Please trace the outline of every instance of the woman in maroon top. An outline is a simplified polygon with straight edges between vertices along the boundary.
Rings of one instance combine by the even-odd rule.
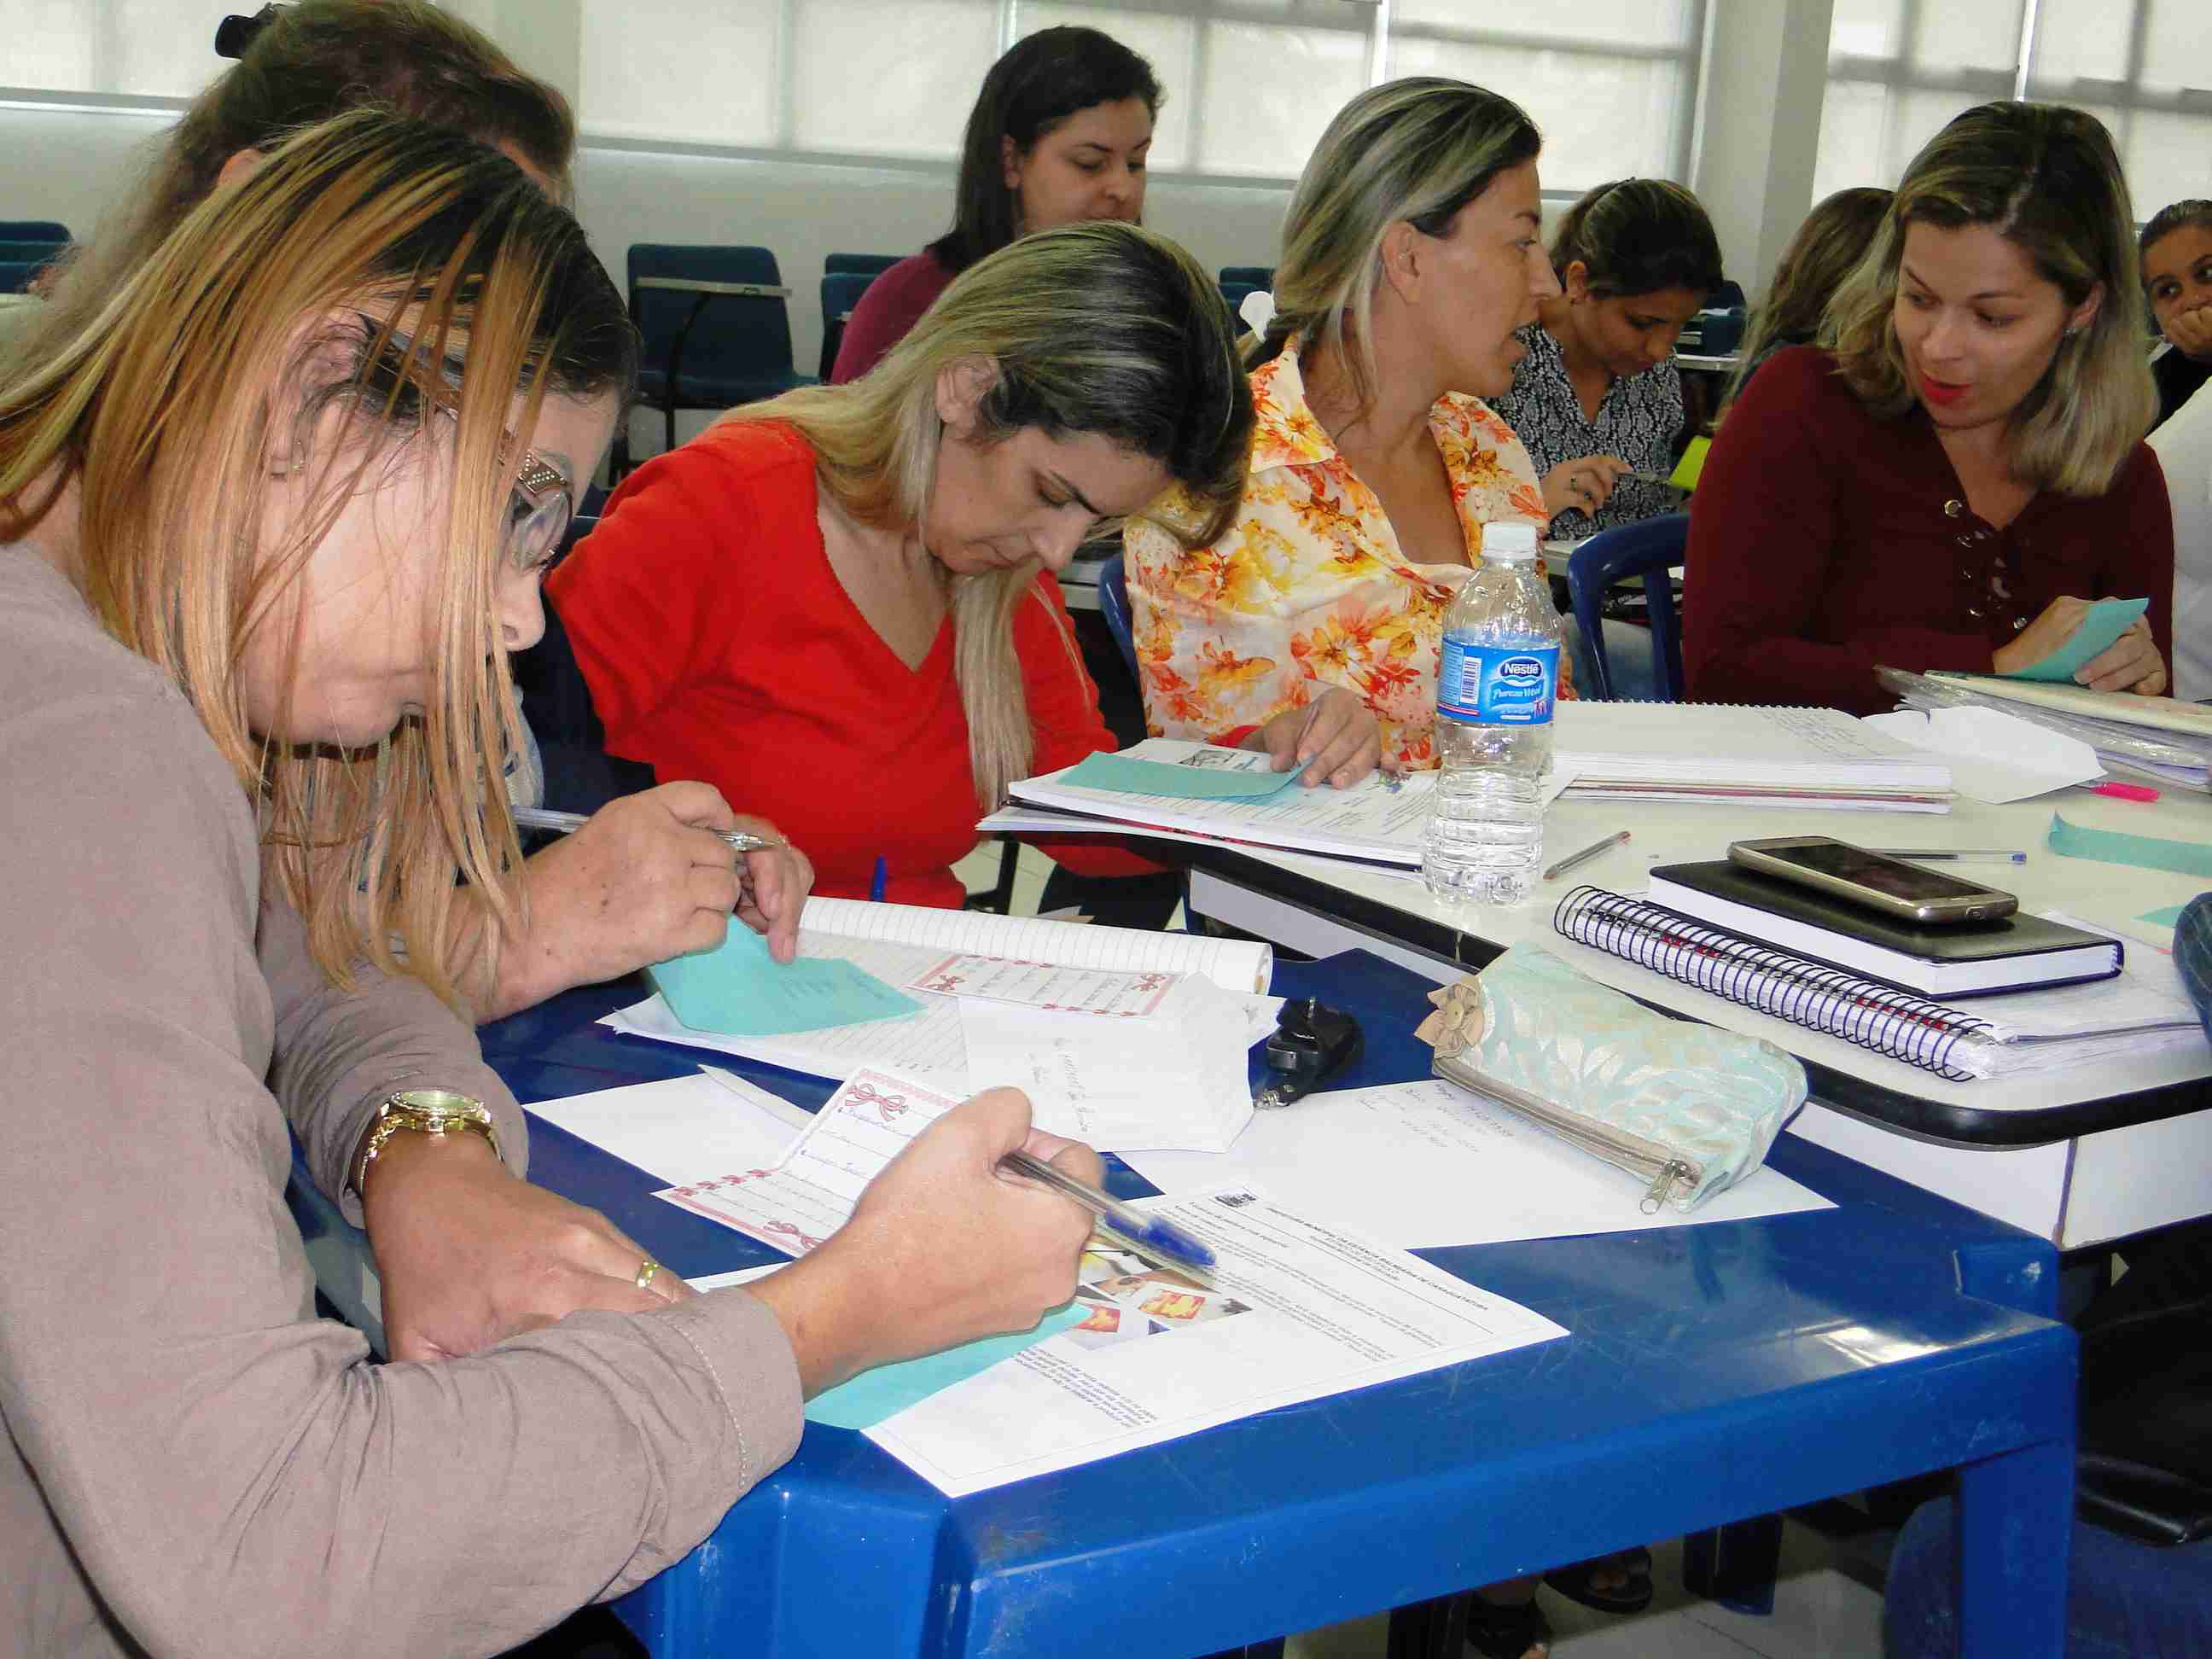
[[[2094,118],[2069,108],[2002,102],[1961,114],[1915,157],[1865,259],[1828,307],[1820,346],[1781,352],[1746,389],[1714,443],[1692,514],[1685,581],[1684,658],[1692,701],[1828,705],[1865,713],[1890,706],[1875,667],[2005,673],[2036,663],[2067,642],[2094,599],[2148,598],[2148,613],[2073,678],[2100,691],[2166,692],[2174,547],[2165,484],[2156,459],[2141,441],[2156,403],[2141,343],[2148,331],[2135,262],[2129,198],[2108,135]]]
[[[863,376],[910,330],[957,275],[1023,234],[1094,219],[1140,222],[1146,187],[1146,166],[1162,93],[1147,60],[1096,29],[1064,25],[1039,31],[1014,46],[989,70],[965,128],[953,228],[926,249],[890,268],[868,286],[853,312],[841,341],[831,380],[841,384]]]

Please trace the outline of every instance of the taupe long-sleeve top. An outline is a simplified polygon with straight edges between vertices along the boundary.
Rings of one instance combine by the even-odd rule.
[[[375,1101],[397,1086],[452,1086],[491,1103],[510,1162],[523,1154],[521,1118],[465,1026],[413,981],[371,980],[343,994],[320,979],[295,916],[258,910],[258,855],[249,805],[187,703],[159,672],[100,633],[74,590],[27,547],[0,547],[0,1650],[48,1655],[461,1654],[498,1652],[585,1603],[630,1588],[691,1548],[738,1494],[789,1455],[801,1427],[799,1382],[787,1341],[763,1304],[725,1291],[650,1316],[579,1315],[464,1361],[373,1366],[359,1334],[313,1315],[311,1273],[285,1203],[288,1110],[330,1192]]]

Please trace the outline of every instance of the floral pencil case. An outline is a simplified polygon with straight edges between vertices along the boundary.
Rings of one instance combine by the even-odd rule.
[[[1650,1182],[1641,1207],[1649,1214],[1666,1202],[1686,1212],[1755,1172],[1783,1124],[1807,1098],[1808,1083],[1801,1063],[1768,1042],[1659,1014],[1589,978],[1540,946],[1514,945],[1477,975],[1431,994],[1437,1006],[1417,1033],[1435,1048],[1434,1073],[1512,1109],[1596,1156]]]

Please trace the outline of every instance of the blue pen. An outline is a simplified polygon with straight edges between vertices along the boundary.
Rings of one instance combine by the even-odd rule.
[[[1212,1250],[1182,1227],[1165,1218],[1136,1210],[1101,1189],[1078,1180],[1023,1150],[1005,1154],[999,1162],[1002,1168],[1048,1187],[1090,1211],[1103,1230],[1144,1255],[1201,1272],[1212,1268],[1215,1260]]]
[[[879,854],[875,861],[868,896],[870,902],[883,902],[887,895],[888,869],[886,858]]]

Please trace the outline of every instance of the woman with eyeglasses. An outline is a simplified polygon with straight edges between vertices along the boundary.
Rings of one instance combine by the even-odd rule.
[[[1875,668],[2005,674],[2040,662],[2069,641],[2094,600],[2148,599],[2148,611],[2072,675],[2085,688],[2154,696],[2168,691],[2174,549],[2167,495],[2157,459],[2142,441],[2155,407],[2127,190],[2108,133],[2091,115],[2060,106],[2000,101],[1966,112],[1929,142],[1906,171],[1869,252],[1830,303],[1817,345],[1772,356],[1740,396],[1705,464],[1686,546],[1683,650],[1692,701],[1826,705],[1867,714],[1892,706]]]
[[[9,955],[9,1086],[0,1096],[0,1206],[9,1245],[1,1284],[0,1644],[14,1652],[497,1654],[687,1552],[797,1443],[803,1396],[866,1367],[1030,1323],[1069,1293],[1091,1217],[1054,1194],[993,1174],[999,1155],[1022,1146],[1096,1182],[1094,1154],[1030,1132],[1021,1096],[990,1091],[932,1125],[820,1249],[752,1287],[695,1295],[602,1219],[527,1185],[522,1115],[476,1048],[462,990],[482,940],[451,928],[462,878],[501,917],[526,905],[508,811],[483,780],[514,732],[506,656],[543,625],[538,592],[563,488],[594,466],[632,380],[635,335],[576,222],[492,150],[414,121],[360,112],[306,131],[228,196],[191,210],[78,336],[0,381],[0,932]],[[372,1365],[360,1334],[313,1315],[312,1270],[285,1202],[290,1121],[322,1182],[365,1224],[379,1262],[422,1241],[483,1304],[478,1327]],[[485,1269],[485,1239],[448,1228],[457,1198],[500,1220],[559,1211],[586,1261],[526,1290]],[[412,1316],[387,1276],[386,1326],[404,1333]]]

